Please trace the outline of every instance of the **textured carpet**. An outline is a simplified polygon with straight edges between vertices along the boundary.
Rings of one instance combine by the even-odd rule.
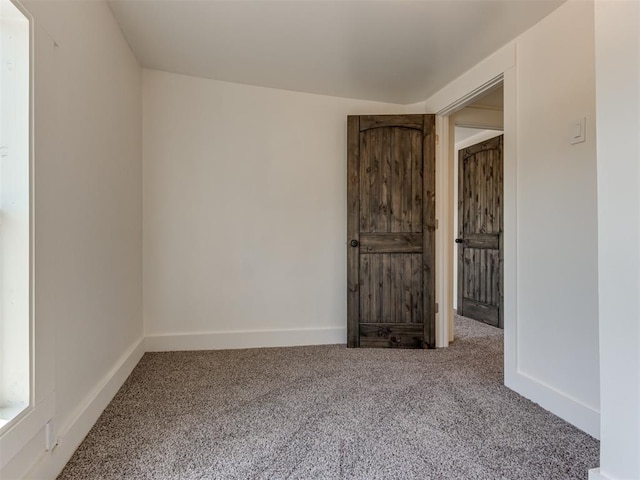
[[[347,349],[344,345],[216,351],[147,353],[109,405],[58,478],[63,479],[543,479],[587,479],[587,469],[598,466],[598,441],[502,386],[502,331],[464,318],[456,318],[457,338],[450,348],[438,350]]]

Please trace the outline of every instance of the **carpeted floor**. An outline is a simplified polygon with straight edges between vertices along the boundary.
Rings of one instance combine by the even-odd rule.
[[[467,319],[456,318],[457,339],[448,350],[414,350],[348,349],[343,345],[216,351],[147,353],[95,425],[58,478],[63,480],[80,479],[475,479],[587,479],[587,469],[598,466],[598,441],[502,386],[502,331]]]

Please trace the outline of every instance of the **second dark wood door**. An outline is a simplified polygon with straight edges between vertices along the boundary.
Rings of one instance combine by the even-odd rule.
[[[502,238],[503,226],[503,135],[461,150],[459,154],[459,163],[458,240],[458,293],[457,314],[503,328],[503,278],[503,242]]]
[[[385,347],[422,348],[435,346],[435,123],[435,115],[386,115],[382,116],[349,116],[348,122],[348,346],[353,347]]]

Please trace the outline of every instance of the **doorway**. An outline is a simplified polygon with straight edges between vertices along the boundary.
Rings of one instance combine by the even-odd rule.
[[[455,244],[453,255],[453,307],[454,313],[501,328],[503,324],[503,311],[502,307],[503,281],[502,269],[503,257],[502,234],[502,160],[503,143],[495,139],[503,134],[504,124],[504,86],[501,83],[479,96],[469,105],[448,116],[453,139],[450,160],[453,164],[453,240]],[[460,213],[470,208],[476,210],[471,217],[460,218]],[[459,162],[461,157],[473,164],[466,167]],[[455,335],[455,326],[451,323],[451,340]],[[471,199],[459,194],[464,188]],[[484,174],[479,172],[480,167],[485,169]],[[500,165],[495,164],[498,154]],[[499,171],[489,172],[494,168]]]
[[[514,97],[515,71],[509,65],[510,59],[505,59],[505,69],[474,89],[466,81],[464,88],[455,87],[442,92],[425,105],[426,110],[438,111],[437,122],[438,143],[437,152],[437,187],[436,192],[437,216],[440,220],[440,227],[437,233],[436,247],[437,253],[436,266],[438,279],[436,297],[441,307],[437,319],[436,337],[438,347],[447,347],[454,339],[454,321],[457,305],[457,249],[454,241],[458,233],[457,216],[457,191],[458,185],[457,158],[459,149],[504,133],[504,221],[506,233],[503,237],[506,244],[504,270],[505,317],[514,318],[514,299],[512,295],[515,263],[512,257],[515,237],[513,230],[515,223],[513,169],[515,133],[512,127],[515,123],[515,108]],[[505,339],[511,341],[512,329],[505,330]],[[459,135],[456,143],[456,127]],[[510,353],[505,345],[505,354]]]

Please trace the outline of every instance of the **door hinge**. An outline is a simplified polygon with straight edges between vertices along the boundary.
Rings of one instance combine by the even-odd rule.
[[[439,143],[439,136],[437,133],[435,136],[435,144],[438,145]]]
[[[439,313],[439,304],[437,303],[435,303],[435,312],[436,314]]]
[[[435,229],[438,229],[439,227],[439,220],[437,219],[435,219]]]

